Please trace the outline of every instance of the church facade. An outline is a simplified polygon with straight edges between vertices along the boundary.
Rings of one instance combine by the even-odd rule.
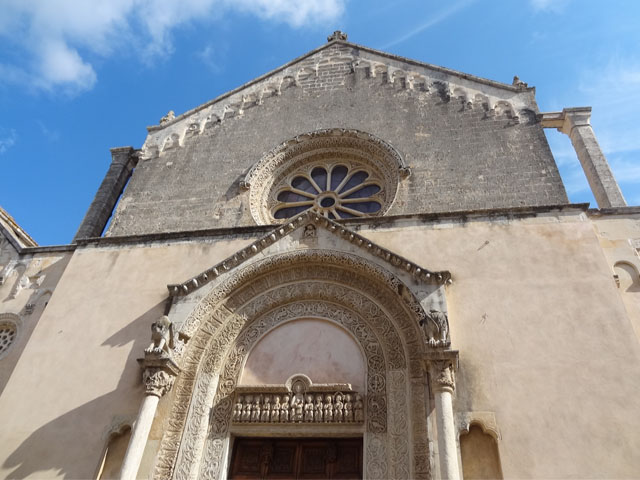
[[[640,345],[640,208],[627,206],[589,124],[589,107],[539,112],[533,89],[517,79],[509,85],[391,55],[348,42],[338,31],[320,48],[178,117],[172,111],[149,131],[143,146],[112,148],[112,163],[71,245],[39,246],[1,209],[0,219],[0,476],[8,478],[186,479],[329,478],[405,479],[518,478],[637,478],[640,471]],[[556,128],[570,136],[600,208],[569,203],[543,128]]]

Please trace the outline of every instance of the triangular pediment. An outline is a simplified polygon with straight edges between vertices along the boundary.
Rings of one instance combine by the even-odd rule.
[[[522,110],[530,110],[532,103],[532,90],[523,83],[510,85],[478,77],[442,67],[401,57],[338,39],[334,39],[322,46],[241,86],[180,115],[176,116],[171,112],[161,120],[160,124],[148,127],[148,135],[141,152],[141,157],[147,159],[152,158],[165,151],[182,146],[186,139],[201,134],[205,130],[229,119],[239,117],[254,108],[260,108],[269,103],[269,98],[279,96],[288,88],[303,88],[322,76],[323,69],[340,65],[360,77],[376,81],[382,79],[398,88],[434,92],[448,98],[461,98],[466,104],[481,103],[490,110],[502,112],[516,119]]]
[[[296,235],[305,248],[328,248],[318,246],[313,239],[322,234],[331,237],[335,248],[359,252],[364,256],[375,258],[383,267],[392,272],[400,272],[404,275],[410,275],[415,282],[436,285],[445,285],[453,282],[449,271],[433,271],[417,264],[368,239],[345,226],[329,219],[313,211],[309,210],[293,218],[230,256],[193,277],[179,284],[171,284],[167,286],[172,297],[179,297],[189,295],[222,276],[231,273],[260,255],[264,256],[278,253],[288,248],[286,242]]]

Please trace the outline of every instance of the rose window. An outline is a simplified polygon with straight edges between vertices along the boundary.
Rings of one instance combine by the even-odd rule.
[[[275,219],[287,219],[311,208],[331,219],[335,219],[359,217],[378,214],[382,208],[384,202],[381,183],[365,169],[356,165],[350,166],[339,164],[330,166],[316,166],[307,171],[299,172],[289,177],[284,186],[277,192],[275,205],[272,210],[272,214]]]
[[[7,351],[13,342],[15,338],[16,334],[16,327],[11,323],[6,322],[2,322],[0,325],[0,356]]]

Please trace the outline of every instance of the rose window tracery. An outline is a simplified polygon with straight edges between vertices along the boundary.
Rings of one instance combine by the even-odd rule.
[[[13,323],[7,322],[0,322],[0,356],[7,352],[10,347],[15,339],[17,331],[16,327]]]
[[[376,214],[381,210],[384,199],[382,195],[382,182],[360,165],[342,164],[314,166],[297,172],[287,178],[284,188],[279,189],[276,195],[276,202],[272,212],[274,219],[285,219],[296,215],[308,209],[313,208],[329,218],[334,219],[359,217]]]
[[[249,203],[251,214],[257,224],[264,225],[282,222],[306,210],[312,209],[331,219],[344,219],[360,217],[385,215],[390,209],[396,197],[400,181],[410,174],[398,152],[388,143],[366,132],[336,128],[304,133],[284,142],[263,156],[249,171],[240,186],[249,190]]]

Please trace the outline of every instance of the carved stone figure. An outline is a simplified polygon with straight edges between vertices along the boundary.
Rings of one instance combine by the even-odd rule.
[[[243,407],[243,396],[239,395],[237,399],[234,407],[233,416],[233,422],[237,422],[241,421],[242,417]]]
[[[261,417],[260,421],[264,423],[266,423],[270,421],[271,406],[270,401],[270,396],[265,394],[264,401],[261,413]]]
[[[254,403],[251,410],[251,422],[260,422],[261,404],[260,406],[262,396],[258,395],[255,399]]]
[[[324,423],[329,423],[333,421],[333,408],[332,399],[331,395],[326,395],[325,399],[324,408]]]
[[[334,418],[334,422],[341,423],[343,422],[343,398],[342,394],[338,393],[335,396]]]
[[[292,399],[292,404],[290,421],[294,422],[301,422],[303,419],[303,408],[304,404],[302,395],[295,395]]]
[[[344,400],[344,422],[349,423],[353,422],[353,408],[352,399],[350,394],[346,394]]]
[[[445,347],[450,345],[448,318],[446,313],[432,309],[420,323],[425,332],[428,344],[432,347]]]
[[[151,324],[152,342],[145,351],[146,353],[161,354],[163,351],[170,355],[171,351],[174,347],[174,334],[173,325],[167,316],[163,316],[159,319]]]
[[[314,410],[315,410],[314,415],[314,420],[317,424],[323,421],[323,410],[322,395],[318,394],[319,395],[316,395]]]
[[[289,421],[289,399],[290,399],[289,395],[284,395],[283,400],[281,404],[280,419],[280,423],[288,423]]]
[[[307,238],[312,238],[316,237],[316,229],[315,225],[311,224],[309,224],[305,226],[304,231],[304,237]]]
[[[364,413],[363,411],[364,407],[361,395],[357,394],[356,394],[355,398],[354,411],[354,421],[357,423],[362,423],[364,420]]]
[[[274,404],[271,411],[271,417],[270,419],[272,423],[276,423],[279,422],[281,405],[280,404],[280,397],[276,395],[275,397],[274,395]]]
[[[291,413],[290,420],[293,422],[299,422],[303,421],[303,415],[304,397],[303,392],[304,388],[302,382],[295,382],[292,387],[293,387],[293,395],[291,401]]]
[[[175,114],[173,110],[170,110],[166,115],[162,117],[160,121],[160,125],[166,124],[167,123],[175,119]]]
[[[305,399],[304,412],[304,421],[307,422],[313,422],[314,418],[314,413],[313,396],[311,395],[306,395]]]
[[[243,406],[243,408],[241,416],[241,420],[242,422],[246,422],[250,421],[251,417],[252,401],[253,399],[251,395],[246,395],[244,400],[245,402]]]

